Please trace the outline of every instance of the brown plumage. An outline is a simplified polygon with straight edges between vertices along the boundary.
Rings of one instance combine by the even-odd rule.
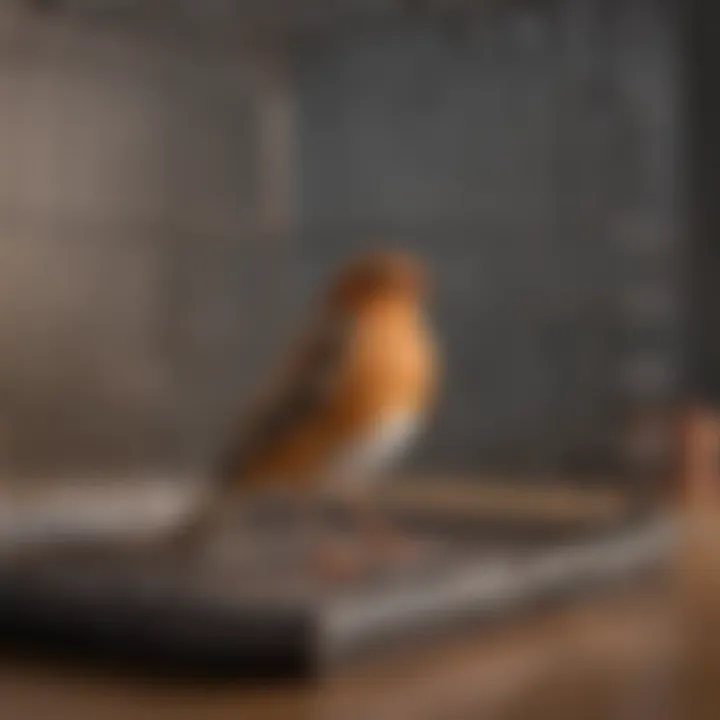
[[[422,310],[426,284],[423,270],[414,258],[398,253],[376,253],[360,258],[340,271],[323,296],[315,318],[275,380],[237,427],[216,470],[216,485],[202,511],[193,519],[192,530],[210,532],[232,504],[233,497],[241,488],[279,486],[313,489],[323,483],[340,484],[353,475],[355,484],[362,483],[361,473],[377,474],[401,446],[404,434],[409,436],[432,404],[436,390],[437,362],[435,348]]]

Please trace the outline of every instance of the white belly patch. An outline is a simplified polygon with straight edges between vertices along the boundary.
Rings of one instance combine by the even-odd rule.
[[[370,484],[379,477],[382,472],[389,469],[408,449],[419,433],[422,427],[422,419],[417,413],[399,412],[390,416],[382,422],[375,425],[367,435],[361,438],[353,445],[345,449],[331,466],[328,473],[328,480],[331,485],[351,488]]]

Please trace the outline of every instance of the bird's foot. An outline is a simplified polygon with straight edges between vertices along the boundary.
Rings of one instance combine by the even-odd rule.
[[[328,542],[314,549],[312,560],[313,574],[322,581],[334,584],[343,584],[361,579],[370,566],[366,554],[360,551],[358,547],[352,544],[333,542]]]
[[[377,573],[402,571],[422,564],[428,555],[429,549],[427,545],[411,535],[395,529],[372,532],[344,540],[334,539],[326,539],[314,548],[311,555],[313,573],[323,581],[331,583],[342,583],[355,582]]]
[[[395,529],[385,531],[371,537],[369,547],[374,567],[386,570],[401,570],[414,567],[423,562],[428,555],[429,548],[428,544],[411,535]]]
[[[399,532],[389,532],[383,534],[377,538],[375,545],[376,552],[390,560],[401,560],[415,555],[418,551],[418,545],[410,537]]]

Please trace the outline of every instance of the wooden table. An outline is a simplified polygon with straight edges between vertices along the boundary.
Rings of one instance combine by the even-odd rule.
[[[5,657],[0,662],[0,714],[4,720],[199,720],[291,720],[307,718],[323,720],[443,720],[484,718],[510,720],[592,720],[604,718],[623,720],[662,720],[667,702],[669,661],[672,656],[664,594],[648,588],[597,599],[554,614],[532,618],[506,629],[431,646],[420,652],[399,652],[347,669],[317,683],[250,685],[234,682],[197,684],[112,676],[85,668]]]

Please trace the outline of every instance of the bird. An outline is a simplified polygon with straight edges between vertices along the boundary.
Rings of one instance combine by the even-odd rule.
[[[438,344],[428,316],[429,278],[427,268],[417,257],[404,251],[371,251],[353,258],[334,273],[320,294],[302,332],[246,412],[236,422],[212,475],[207,497],[182,527],[179,537],[197,547],[229,520],[244,491],[289,488],[307,498],[324,489],[338,493],[355,511],[369,545],[380,547],[394,534],[370,500],[370,491],[407,451],[425,427],[438,398],[440,367]]]

